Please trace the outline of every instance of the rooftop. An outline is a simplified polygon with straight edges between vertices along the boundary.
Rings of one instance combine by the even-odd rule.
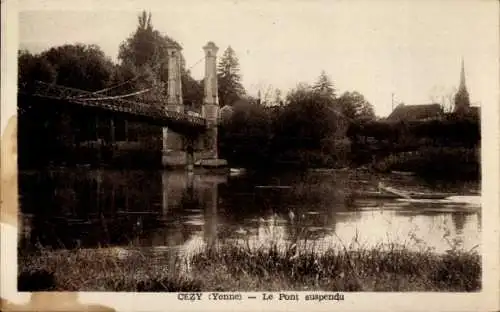
[[[387,118],[388,121],[419,120],[433,118],[441,116],[444,113],[442,108],[439,104],[434,103],[430,104],[410,105],[401,104],[397,106]]]

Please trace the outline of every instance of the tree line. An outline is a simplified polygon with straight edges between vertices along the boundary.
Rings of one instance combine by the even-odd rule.
[[[18,81],[20,91],[30,91],[36,81],[76,88],[98,93],[102,95],[121,95],[140,90],[150,90],[132,98],[153,105],[165,105],[167,94],[168,72],[168,61],[167,48],[172,45],[181,46],[173,38],[161,33],[153,27],[151,14],[144,11],[138,17],[137,29],[120,44],[117,63],[113,62],[97,45],[68,44],[51,48],[38,54],[33,54],[27,51],[19,51],[18,60],[19,72]],[[357,92],[345,93],[337,99],[336,92],[327,74],[323,72],[313,86],[300,84],[282,99],[278,96],[279,102],[287,107],[280,115],[281,136],[289,138],[300,135],[306,147],[319,146],[318,140],[325,140],[335,123],[333,119],[328,117],[337,109],[354,119],[360,116],[374,118],[373,107]],[[261,126],[263,121],[253,120],[265,111],[265,120],[275,116],[269,113],[260,99],[248,95],[243,86],[238,57],[230,45],[225,50],[219,59],[217,66],[219,102],[221,107],[228,106],[234,107],[237,112],[231,125],[235,126],[241,113],[247,116],[254,125],[246,124],[244,128],[253,129]],[[65,123],[60,119],[69,118],[56,111],[48,112],[27,103],[18,106],[21,125],[29,122],[32,129],[37,125],[45,130],[28,134],[20,139],[37,141],[37,135],[45,134],[45,139],[50,136],[61,144],[69,137],[61,125]],[[181,62],[181,78],[184,104],[191,110],[200,110],[203,100],[203,80],[197,80],[193,78],[183,56]],[[99,129],[106,127],[107,120],[89,120],[85,128],[79,132],[91,132],[80,137],[95,139],[99,134]],[[158,129],[144,125],[128,125],[136,130],[127,132],[141,132],[146,136],[158,136]],[[66,121],[66,131],[75,126],[75,120]],[[304,119],[303,112],[307,112],[309,120]],[[316,97],[322,101],[316,105],[314,102]],[[224,133],[230,135],[229,125]],[[279,144],[290,145],[291,140]],[[241,134],[233,133],[232,138]],[[72,119],[85,117],[81,115]],[[252,107],[258,104],[262,104],[258,107]],[[227,142],[222,144],[228,146]]]
[[[423,147],[476,148],[480,139],[478,119],[449,118],[445,120],[413,123],[388,123],[376,117],[372,106],[362,94],[356,91],[339,93],[328,74],[323,70],[313,84],[299,83],[285,94],[277,88],[272,96],[268,93],[259,97],[250,96],[243,86],[239,62],[236,51],[229,45],[219,58],[217,66],[219,104],[226,111],[222,116],[219,134],[220,155],[235,165],[250,167],[276,167],[280,165],[300,167],[336,167],[373,164],[375,157],[383,163],[384,157],[417,150]],[[18,79],[20,91],[27,91],[34,86],[36,80],[96,92],[102,95],[123,95],[139,90],[149,90],[131,99],[154,105],[164,105],[167,97],[168,69],[167,48],[172,45],[181,46],[174,39],[154,29],[151,14],[144,11],[138,17],[137,29],[119,45],[118,62],[113,62],[97,45],[69,44],[51,48],[39,54],[33,54],[27,51],[20,51],[18,57],[19,74]],[[80,112],[75,117],[48,106],[39,106],[24,103],[19,105],[19,147],[32,150],[36,148],[45,153],[49,159],[65,154],[64,147],[77,145],[81,141],[108,137],[110,121]],[[181,60],[181,73],[183,101],[188,110],[200,111],[204,94],[204,81],[195,79],[182,55]],[[127,123],[127,129],[116,133],[127,133],[129,139],[149,143],[155,153],[161,152],[161,128],[143,124]],[[126,122],[115,120],[114,127],[120,128]]]

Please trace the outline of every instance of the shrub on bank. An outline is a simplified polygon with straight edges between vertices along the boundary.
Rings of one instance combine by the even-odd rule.
[[[401,171],[411,171],[425,177],[464,179],[478,179],[480,172],[480,157],[478,149],[465,148],[429,147],[425,147],[414,151],[395,154],[391,154],[374,164],[374,168],[380,172]]]

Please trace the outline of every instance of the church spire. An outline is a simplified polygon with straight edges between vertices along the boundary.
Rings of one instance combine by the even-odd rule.
[[[462,57],[461,64],[460,82],[459,86],[458,91],[455,96],[455,112],[459,112],[463,113],[468,111],[470,106],[469,94],[466,87],[465,76],[464,61]]]
[[[461,69],[460,80],[459,89],[463,89],[466,90],[465,73],[464,64],[464,60],[462,57],[461,64]]]

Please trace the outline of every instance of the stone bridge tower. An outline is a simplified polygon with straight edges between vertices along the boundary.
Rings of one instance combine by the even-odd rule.
[[[218,124],[219,110],[218,91],[217,80],[216,65],[218,48],[214,43],[210,41],[203,47],[205,54],[205,67],[204,90],[204,100],[202,108],[202,117],[207,120],[207,131],[202,140],[203,149],[206,151],[205,158],[218,159],[217,137],[218,133],[217,128]]]
[[[189,172],[193,169],[195,162],[195,157],[202,161],[207,160],[212,165],[218,166],[226,164],[225,160],[218,160],[218,139],[219,110],[217,76],[216,69],[218,48],[211,40],[203,48],[205,55],[204,99],[202,106],[202,117],[207,121],[207,128],[204,134],[197,138],[191,137],[184,137],[165,128],[163,130],[163,154],[162,161],[165,166],[186,166]],[[168,92],[166,110],[181,113],[185,113],[182,97],[181,72],[181,46],[173,45],[168,48]],[[197,149],[197,157],[194,156]]]
[[[175,111],[181,113],[185,112],[184,111],[182,95],[181,72],[181,48],[176,45],[172,45],[167,48],[168,58],[168,86],[167,109],[169,111]]]
[[[180,113],[184,113],[184,108],[182,96],[181,69],[181,47],[176,44],[172,44],[167,48],[168,60],[168,82],[167,86],[168,90],[167,95],[167,103],[165,109],[168,111],[174,111]],[[183,139],[181,135],[174,132],[165,127],[163,130],[162,162],[164,166],[174,165],[178,165],[184,157],[183,146]]]

